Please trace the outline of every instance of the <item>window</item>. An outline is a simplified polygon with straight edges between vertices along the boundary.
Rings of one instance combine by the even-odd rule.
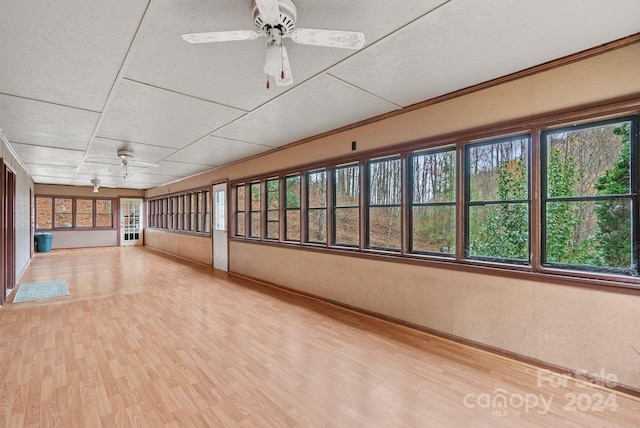
[[[250,184],[250,237],[257,238],[261,237],[261,182],[255,182]]]
[[[36,229],[51,229],[53,226],[53,201],[51,197],[36,197]]]
[[[455,263],[548,276],[553,275],[607,284],[618,283],[640,289],[640,202],[640,172],[635,170],[640,162],[640,98],[632,116],[613,118],[616,112],[630,108],[627,102],[598,110],[604,119],[585,120],[594,110],[583,111],[573,116],[565,114],[505,125],[495,138],[472,141],[469,133],[449,137],[438,147],[438,141],[413,142],[397,153],[380,152],[378,156],[367,155],[336,166],[329,162],[295,172],[287,171],[275,176],[253,178],[245,201],[244,183],[234,185],[238,193],[234,214],[240,223],[237,236],[244,236],[244,227],[252,227],[251,237],[271,242],[302,243],[301,247],[321,244],[330,249],[381,255],[387,258],[410,259],[414,262]],[[488,130],[480,130],[476,137],[485,139]],[[250,209],[251,219],[244,215]]]
[[[211,204],[210,195],[210,191],[203,191],[203,204],[202,209],[204,217],[204,233],[210,233],[211,226],[210,209]]]
[[[196,196],[194,193],[190,193],[187,197],[188,198],[189,212],[189,226],[188,230],[192,232],[197,230],[196,225],[196,215],[197,209],[196,200]]]
[[[236,202],[235,231],[235,236],[246,236],[246,213],[245,215],[246,208],[245,185],[241,184],[236,186]]]
[[[280,194],[279,188],[280,182],[278,178],[266,180],[266,190],[267,194],[266,209],[266,238],[275,240],[279,239],[279,216]]]
[[[327,206],[327,170],[321,170],[307,173],[307,238],[308,242],[321,243],[327,243],[327,238],[326,224],[327,220],[326,216]]]
[[[359,215],[360,183],[360,168],[358,164],[353,164],[336,168],[334,173],[335,177],[334,194],[334,213],[333,217],[334,233],[333,241],[334,245],[358,247],[359,243],[360,222]]]
[[[367,234],[367,248],[391,250],[399,251],[401,246],[401,192],[402,174],[401,161],[399,157],[390,158],[368,161],[367,191],[368,201],[367,207],[368,211],[367,216],[368,223]]]
[[[36,217],[36,229],[42,230],[49,229],[69,229],[76,228],[80,229],[103,228],[113,228],[112,205],[112,200],[108,199],[77,198],[69,197],[37,196],[35,199],[36,205],[35,209]]]
[[[197,195],[197,206],[196,229],[197,232],[203,232],[204,228],[203,229],[204,213],[205,209],[203,192],[197,192],[196,197]]]
[[[411,252],[418,253],[449,255],[455,255],[456,229],[456,156],[455,148],[443,150],[413,153],[409,158],[410,176],[410,222],[409,247]]]
[[[465,150],[466,212],[467,229],[466,257],[472,258],[525,264],[529,262],[529,136],[524,135],[492,141],[467,145]]]
[[[285,180],[286,195],[285,216],[285,239],[291,241],[300,241],[301,228],[300,223],[301,218],[300,215],[300,175],[287,176]]]
[[[112,200],[96,200],[96,227],[101,228],[101,227],[108,228],[113,228]]]
[[[73,228],[73,199],[61,198],[54,198],[54,228]]]
[[[214,194],[215,201],[214,208],[215,206],[214,219],[214,230],[219,231],[226,231],[226,210],[225,191],[216,191]]]
[[[572,266],[590,270],[610,270],[630,273],[636,271],[634,253],[634,218],[638,219],[637,208],[633,195],[637,194],[637,183],[633,183],[631,171],[635,166],[632,156],[632,129],[637,129],[637,119],[629,118],[543,132],[541,136],[543,169],[542,185],[543,263],[550,266]]]
[[[89,199],[76,199],[76,227],[81,228],[89,228],[93,227],[93,200]]]

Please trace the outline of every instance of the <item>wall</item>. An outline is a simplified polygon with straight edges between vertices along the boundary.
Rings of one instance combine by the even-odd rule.
[[[145,245],[158,250],[172,254],[210,266],[213,264],[212,241],[210,237],[197,236],[178,233],[171,233],[156,229],[146,229],[144,233],[144,241]]]
[[[636,316],[640,303],[640,292],[598,287],[577,287],[536,280],[513,279],[472,272],[406,264],[236,241],[231,241],[229,251],[230,271],[260,279],[477,342],[574,370],[584,369],[597,373],[602,369],[618,377],[620,383],[640,390],[640,319]],[[149,197],[199,187],[223,180],[242,179],[350,154],[351,141],[357,141],[360,152],[478,128],[517,119],[599,105],[615,100],[640,98],[640,43],[631,45],[437,103],[415,110],[277,151],[175,183],[147,191]]]
[[[119,228],[108,230],[55,230],[50,232],[53,234],[52,241],[52,249],[92,247],[113,246],[118,246]],[[35,196],[43,196],[50,195],[54,196],[83,197],[93,198],[97,197],[116,198],[144,198],[144,191],[129,189],[122,189],[100,188],[98,193],[93,193],[93,187],[35,184]],[[119,226],[119,212],[116,212],[116,226]],[[113,207],[114,211],[118,209],[118,203]]]
[[[34,183],[27,171],[25,170],[12,151],[4,134],[0,131],[0,157],[16,174],[16,210],[15,215],[16,229],[15,233],[16,237],[16,253],[15,257],[16,267],[16,281],[17,283],[22,273],[29,263],[31,256],[31,242],[30,191],[34,189]]]

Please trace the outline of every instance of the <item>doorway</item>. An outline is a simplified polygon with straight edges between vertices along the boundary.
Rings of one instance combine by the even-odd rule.
[[[228,243],[227,220],[227,206],[226,201],[227,183],[222,183],[213,186],[212,192],[213,198],[213,268],[227,272],[228,270]]]
[[[143,224],[142,222],[143,216],[142,210],[143,206],[143,199],[120,199],[120,246],[136,246],[143,245],[143,232],[142,234]]]
[[[0,292],[0,304],[3,304],[8,293],[12,291],[15,285],[15,204],[16,176],[14,172],[0,159],[2,166],[2,176],[0,180],[0,220],[1,226],[0,241],[1,245],[0,254],[0,262],[1,270],[0,279],[1,283]]]

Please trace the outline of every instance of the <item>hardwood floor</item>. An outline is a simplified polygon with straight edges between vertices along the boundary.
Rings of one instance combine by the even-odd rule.
[[[37,254],[20,282],[65,279],[71,296],[5,305],[0,311],[0,427],[96,427],[135,426],[164,427],[307,426],[311,427],[574,426],[588,427],[639,426],[640,400],[597,387],[586,386],[528,365],[299,296],[240,279],[143,248],[104,248],[56,251]]]

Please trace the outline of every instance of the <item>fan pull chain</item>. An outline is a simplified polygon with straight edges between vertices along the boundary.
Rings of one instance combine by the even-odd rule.
[[[284,58],[282,50],[282,45],[281,48],[281,69],[282,67],[281,75],[281,79],[283,80],[285,79],[284,66]]]
[[[270,89],[270,85],[269,76],[267,73],[266,89]]]

